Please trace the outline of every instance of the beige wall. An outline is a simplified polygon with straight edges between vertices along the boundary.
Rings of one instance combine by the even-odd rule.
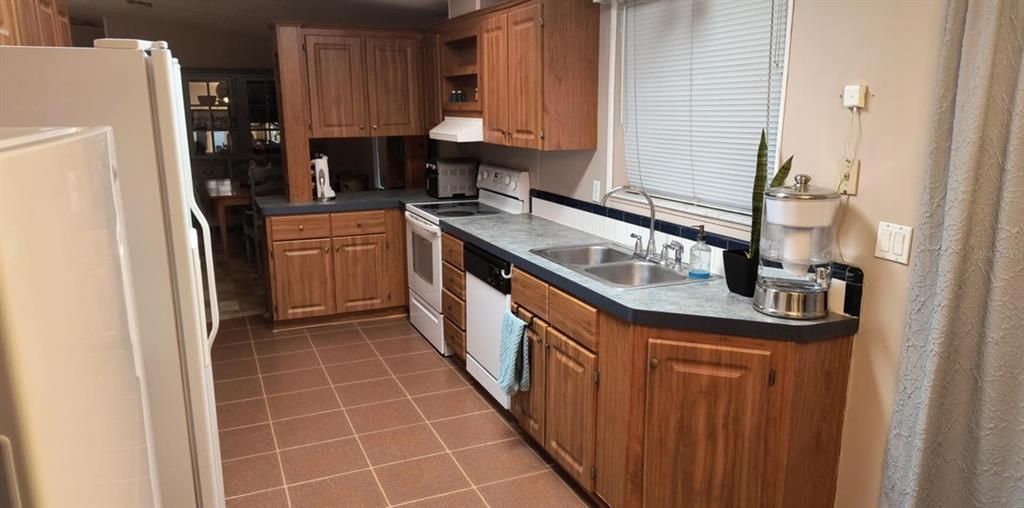
[[[795,156],[795,166],[823,186],[835,186],[850,122],[850,113],[841,106],[839,95],[845,83],[867,84],[871,95],[862,116],[863,136],[859,152],[862,167],[859,194],[851,199],[839,236],[846,261],[864,268],[866,277],[860,332],[855,340],[836,507],[872,507],[877,501],[902,343],[910,267],[873,258],[875,229],[879,221],[916,225],[929,133],[929,118],[946,2],[939,0],[794,0],[786,100],[781,153]],[[471,152],[484,161],[531,169],[535,188],[589,200],[592,179],[605,180],[605,131],[608,114],[602,106],[599,149],[595,152],[541,153],[478,144]],[[602,84],[600,105],[606,102],[608,20],[607,9],[602,17]],[[622,159],[617,157],[616,181],[620,184]]]
[[[867,83],[871,95],[862,116],[864,137],[860,145],[861,175],[859,194],[851,198],[839,238],[846,260],[863,268],[866,276],[860,331],[855,340],[836,507],[872,507],[877,501],[903,337],[910,267],[873,258],[875,231],[879,221],[916,225],[930,132],[929,119],[946,3],[938,0],[838,1],[797,0],[794,7],[781,152],[795,155],[795,168],[810,174],[816,183],[834,187],[838,182],[838,162],[843,155],[850,114],[842,108],[838,95],[845,83]]]

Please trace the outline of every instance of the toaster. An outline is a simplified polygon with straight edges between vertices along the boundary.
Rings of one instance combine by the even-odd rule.
[[[474,197],[478,195],[477,182],[478,161],[467,158],[440,158],[428,160],[426,164],[426,187],[428,195],[437,198]]]

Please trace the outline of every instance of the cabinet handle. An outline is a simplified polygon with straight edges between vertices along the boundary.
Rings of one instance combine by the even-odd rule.
[[[300,224],[299,223],[298,229],[301,231],[305,230],[304,229],[304,225]]]
[[[651,369],[655,369],[659,366],[660,362],[657,358],[651,358],[649,361],[649,365]]]

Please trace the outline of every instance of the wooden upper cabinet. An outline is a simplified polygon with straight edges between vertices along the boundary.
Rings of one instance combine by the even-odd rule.
[[[505,145],[508,141],[507,134],[509,130],[509,115],[508,80],[509,76],[508,17],[505,13],[491,16],[484,20],[481,26],[481,88],[480,93],[484,127],[484,142]]]
[[[385,234],[380,234],[337,238],[333,238],[334,254],[333,258],[335,278],[337,312],[341,313],[376,309],[386,307],[388,290],[387,275],[390,269],[396,268],[387,266],[385,248]]]
[[[543,97],[542,80],[543,76],[542,57],[542,5],[538,3],[529,5],[509,11],[507,15],[508,47],[508,83],[507,98],[509,102],[508,111],[507,144],[519,147],[539,149],[542,145],[541,141]]]
[[[309,117],[311,137],[318,138],[370,136],[369,117],[367,109],[363,38],[352,36],[306,34],[305,40]]]
[[[644,468],[644,506],[651,508],[687,506],[761,506],[762,481],[765,476],[765,454],[768,422],[770,351],[751,348],[650,339],[648,343],[648,372],[646,414],[646,440]]]
[[[70,47],[72,44],[70,26],[68,0],[56,0],[55,6],[56,8],[55,29],[55,37],[56,45]]]
[[[371,123],[371,136],[396,136],[417,135],[423,132],[421,93],[422,76],[420,70],[421,57],[418,38],[366,37],[365,42],[368,98]]]
[[[335,289],[330,239],[281,241],[273,242],[273,262],[275,305],[275,319],[289,319],[327,315],[335,313]]]
[[[545,380],[546,395],[545,424],[545,448],[558,463],[587,491],[593,490],[593,469],[595,462],[596,402],[597,382],[596,373],[597,357],[554,328],[547,328],[547,342]]]

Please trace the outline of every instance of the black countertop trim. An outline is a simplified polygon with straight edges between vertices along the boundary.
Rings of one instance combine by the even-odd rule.
[[[579,299],[623,321],[642,326],[683,330],[776,340],[799,342],[808,342],[855,335],[859,327],[859,319],[824,321],[819,324],[798,326],[699,316],[633,309],[546,269],[462,230],[454,223],[441,221],[441,230],[514,264]]]

